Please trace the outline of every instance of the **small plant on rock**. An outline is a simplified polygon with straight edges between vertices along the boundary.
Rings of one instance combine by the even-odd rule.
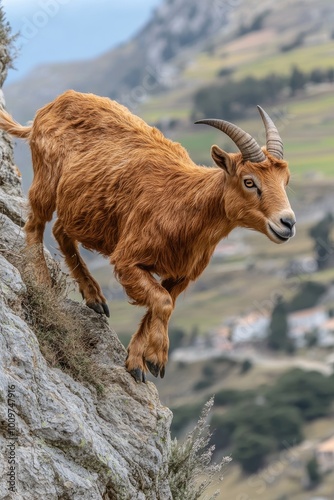
[[[212,435],[207,424],[207,420],[214,403],[214,398],[211,398],[205,405],[196,426],[181,445],[176,439],[172,442],[171,453],[169,463],[169,482],[173,500],[198,500],[204,492],[213,482],[221,471],[224,465],[230,462],[230,457],[225,457],[218,463],[212,463],[212,458],[215,446],[208,446]],[[216,498],[220,493],[219,489],[208,500]]]

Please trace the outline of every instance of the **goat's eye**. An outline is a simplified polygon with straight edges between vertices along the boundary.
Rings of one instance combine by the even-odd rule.
[[[248,188],[255,188],[256,186],[255,182],[251,179],[245,179],[244,181],[244,185]]]

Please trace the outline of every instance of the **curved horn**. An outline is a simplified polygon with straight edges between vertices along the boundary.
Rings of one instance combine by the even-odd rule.
[[[264,161],[267,158],[255,140],[251,135],[247,133],[237,126],[227,121],[215,119],[204,119],[195,122],[195,124],[206,124],[216,128],[220,130],[230,137],[239,149],[242,154],[243,159],[246,161],[248,160],[252,162],[256,163]]]
[[[273,121],[267,113],[259,106],[257,106],[258,109],[265,127],[266,133],[266,147],[269,153],[278,159],[283,159],[283,142]]]

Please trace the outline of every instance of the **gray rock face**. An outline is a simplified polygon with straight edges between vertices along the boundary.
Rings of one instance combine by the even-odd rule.
[[[99,339],[91,357],[109,373],[104,395],[98,395],[94,387],[83,385],[61,370],[49,367],[41,353],[37,337],[26,321],[22,305],[26,297],[26,286],[16,265],[24,244],[23,225],[25,214],[25,202],[21,194],[20,179],[14,168],[11,143],[5,135],[0,140],[0,408],[0,498],[21,500],[86,499],[115,499],[120,500],[171,499],[168,481],[168,459],[170,451],[170,433],[171,412],[161,405],[155,386],[151,383],[137,385],[124,368],[125,350],[105,320],[89,309],[79,304],[67,301],[65,307]]]

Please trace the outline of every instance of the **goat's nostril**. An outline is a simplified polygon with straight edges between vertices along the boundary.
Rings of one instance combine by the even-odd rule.
[[[297,221],[293,218],[288,217],[286,218],[282,218],[280,219],[281,223],[287,227],[291,230],[295,224],[296,222]]]

